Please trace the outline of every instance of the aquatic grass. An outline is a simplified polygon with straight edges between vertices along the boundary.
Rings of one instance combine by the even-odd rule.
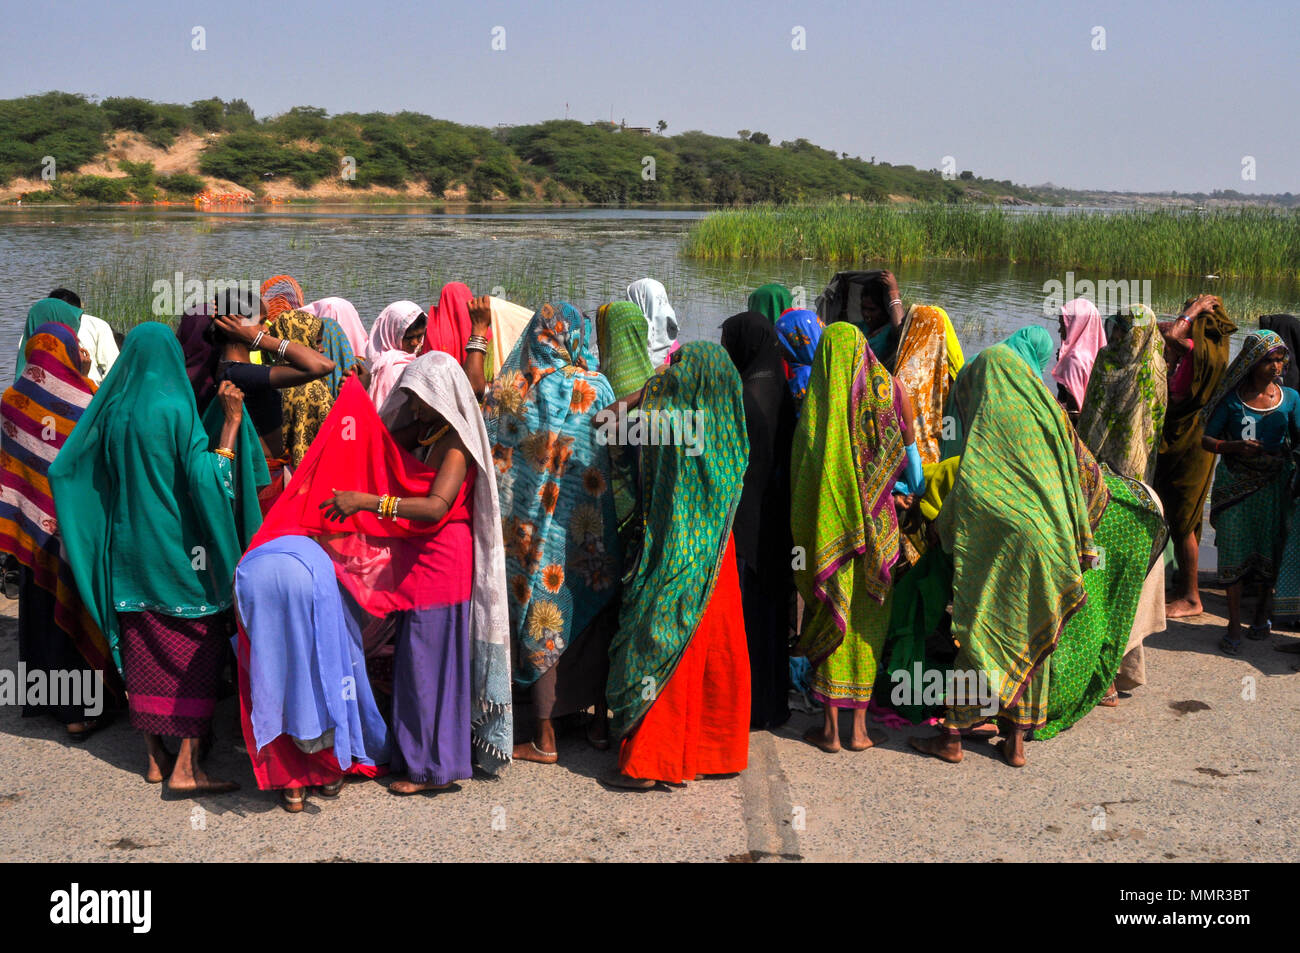
[[[1206,211],[1166,209],[1108,212],[1011,212],[1001,209],[940,205],[902,206],[833,203],[816,205],[762,206],[716,212],[695,224],[682,247],[686,257],[712,262],[747,258],[772,261],[809,259],[843,266],[946,260],[1011,263],[1138,275],[1216,276],[1293,279],[1300,275],[1300,212],[1250,208]]]

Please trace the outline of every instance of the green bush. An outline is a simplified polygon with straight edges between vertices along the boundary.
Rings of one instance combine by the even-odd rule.
[[[204,191],[206,187],[205,181],[202,177],[188,173],[180,172],[167,175],[158,176],[158,184],[169,193],[179,195],[192,196]]]
[[[46,166],[45,156],[54,157],[56,174],[71,173],[105,151],[109,123],[101,108],[80,95],[57,92],[0,101],[0,185],[18,176],[38,179]]]
[[[130,194],[128,179],[86,175],[77,177],[71,181],[70,187],[77,198],[104,204],[129,202]]]

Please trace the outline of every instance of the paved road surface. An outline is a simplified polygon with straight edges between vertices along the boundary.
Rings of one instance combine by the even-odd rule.
[[[914,753],[901,732],[874,727],[884,744],[868,752],[827,755],[798,740],[815,716],[798,713],[781,732],[751,734],[750,768],[739,777],[701,782],[667,792],[614,792],[595,780],[613,764],[613,754],[592,752],[579,738],[562,739],[560,766],[512,765],[500,780],[472,780],[446,795],[395,798],[378,782],[348,785],[338,802],[311,802],[301,815],[285,815],[272,794],[257,792],[242,749],[234,749],[234,700],[220,704],[211,770],[245,785],[239,793],[196,801],[163,802],[158,788],[142,782],[143,744],[123,720],[80,746],[63,741],[61,728],[43,719],[22,719],[15,707],[0,707],[0,860],[169,861],[589,860],[593,861],[910,860],[1001,861],[1040,860],[1300,860],[1300,778],[1295,730],[1300,721],[1300,675],[1289,669],[1295,657],[1272,651],[1293,634],[1246,644],[1242,657],[1226,658],[1215,649],[1223,619],[1209,614],[1148,640],[1148,684],[1112,710],[1100,708],[1056,739],[1027,745],[1028,767],[1011,770],[986,744],[969,750],[963,763],[954,767]],[[15,603],[0,600],[0,670],[17,667]],[[1210,594],[1206,608],[1223,613],[1222,599]],[[1253,682],[1254,701],[1242,697]]]

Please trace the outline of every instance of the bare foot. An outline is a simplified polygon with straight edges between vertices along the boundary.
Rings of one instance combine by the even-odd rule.
[[[175,757],[165,752],[157,756],[151,751],[148,756],[148,762],[145,777],[146,782],[152,784],[159,784],[168,776],[172,774],[175,764]]]
[[[858,752],[867,750],[875,746],[876,742],[871,737],[864,727],[860,732],[856,723],[849,739],[844,745],[844,748],[850,751]]]
[[[991,740],[997,737],[999,730],[995,723],[988,722],[972,727],[966,734],[973,739],[984,740]]]
[[[828,735],[824,727],[813,727],[804,733],[803,739],[827,753],[836,753],[840,751],[840,745],[838,734],[833,731]]]
[[[449,782],[439,785],[428,782],[414,782],[408,779],[396,781],[389,785],[388,789],[391,794],[402,796],[407,796],[426,791],[437,791],[446,790],[452,787],[455,782]]]
[[[950,763],[959,763],[964,755],[959,736],[944,733],[940,736],[927,738],[909,737],[909,743],[913,748],[925,754],[931,755]]]
[[[530,762],[549,765],[554,764],[558,761],[558,751],[543,751],[532,741],[515,745],[513,751],[513,760]]]
[[[208,777],[200,771],[192,778],[178,779],[174,770],[172,774],[168,779],[165,786],[168,793],[180,795],[202,795],[228,793],[239,790],[240,786],[237,782],[214,779]]]
[[[1181,598],[1166,604],[1166,618],[1185,618],[1203,614],[1203,608],[1199,599],[1194,601],[1185,598]]]
[[[1097,703],[1103,707],[1114,708],[1119,706],[1119,695],[1115,685],[1112,684],[1103,698]]]

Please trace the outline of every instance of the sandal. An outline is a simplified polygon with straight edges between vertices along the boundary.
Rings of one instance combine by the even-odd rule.
[[[320,796],[329,799],[334,799],[340,796],[345,780],[341,778],[336,781],[325,785],[314,786],[312,791]]]
[[[1118,707],[1119,703],[1119,694],[1116,688],[1112,686],[1104,697],[1097,703],[1101,706],[1111,708]]]
[[[281,805],[286,812],[291,813],[301,813],[304,809],[306,797],[305,788],[286,788],[281,790],[280,795],[280,799]],[[290,792],[299,792],[296,796]]]
[[[1242,641],[1240,638],[1234,640],[1225,635],[1221,640],[1219,644],[1220,650],[1229,655],[1237,656],[1241,655]]]
[[[73,731],[70,727],[66,727],[67,735],[70,741],[81,743],[103,728],[107,726],[109,719],[101,717],[85,719],[82,723],[84,727],[78,731]]]
[[[1251,640],[1260,641],[1267,639],[1271,634],[1271,619],[1261,624],[1253,624],[1248,627],[1247,631],[1247,635]]]

